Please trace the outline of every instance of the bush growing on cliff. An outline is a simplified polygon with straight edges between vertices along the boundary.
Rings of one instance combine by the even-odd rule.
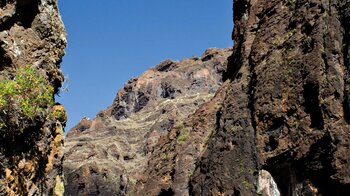
[[[23,127],[27,124],[33,123],[36,118],[43,118],[47,112],[46,113],[46,108],[53,105],[54,101],[53,98],[54,90],[52,86],[48,84],[46,80],[40,75],[34,69],[29,66],[23,66],[16,71],[15,76],[13,80],[4,80],[0,81],[0,129],[5,129],[11,127]]]

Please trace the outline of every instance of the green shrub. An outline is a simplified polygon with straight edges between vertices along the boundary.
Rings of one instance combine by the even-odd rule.
[[[185,128],[181,130],[180,134],[179,134],[177,139],[177,143],[181,145],[185,143],[186,142],[190,135],[190,133],[188,129],[186,128]]]
[[[65,109],[62,105],[56,105],[54,106],[53,106],[51,114],[48,116],[52,119],[53,119],[57,120],[63,124],[65,124],[67,120],[67,117]]]
[[[46,116],[46,108],[52,106],[54,102],[53,97],[54,92],[54,88],[40,75],[34,69],[29,66],[20,67],[16,72],[13,80],[4,80],[0,81],[0,128],[5,127],[9,125],[11,126],[11,122],[14,121],[22,123],[27,122],[33,122],[35,118],[42,117]]]

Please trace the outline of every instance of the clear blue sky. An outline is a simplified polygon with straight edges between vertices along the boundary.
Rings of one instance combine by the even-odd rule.
[[[199,56],[209,47],[225,48],[232,46],[231,35],[233,26],[232,19],[232,0],[102,0],[98,1],[88,0],[58,0],[60,10],[68,35],[68,44],[62,64],[62,68],[67,80],[68,92],[62,93],[56,100],[65,105],[68,115],[67,131],[75,125],[84,116],[93,118],[97,112],[105,108],[112,103],[118,89],[122,87],[127,80],[140,74],[149,68],[166,59],[179,60],[193,56]]]

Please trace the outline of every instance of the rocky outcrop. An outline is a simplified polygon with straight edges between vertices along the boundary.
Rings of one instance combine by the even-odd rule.
[[[143,177],[138,182],[137,195],[148,195],[255,195],[259,194],[274,195],[346,195],[350,194],[349,167],[350,162],[349,147],[348,93],[349,61],[349,1],[285,1],[235,0],[234,6],[235,29],[233,35],[235,42],[233,53],[229,60],[227,71],[224,75],[226,80],[211,101],[201,106],[194,115],[179,128],[173,128],[156,146]],[[181,141],[185,132],[190,137],[181,145],[176,142]],[[173,151],[173,158],[169,160],[161,157]]]
[[[63,155],[63,128],[66,118],[63,106],[58,104],[54,105],[54,93],[57,93],[63,79],[63,74],[59,71],[61,59],[64,54],[64,49],[66,45],[66,34],[58,10],[56,0],[6,0],[0,2],[0,134],[0,195],[63,195],[62,159]]]
[[[222,77],[226,64],[227,57],[233,52],[229,49],[208,49],[201,58],[195,57],[178,62],[167,60],[148,70],[139,77],[129,80],[118,93],[112,105],[105,110],[99,112],[93,120],[85,118],[67,134],[65,145],[65,155],[64,168],[67,185],[66,190],[66,195],[119,195],[132,194],[139,189],[137,184],[138,180],[144,178],[145,169],[149,162],[153,162],[153,153],[157,148],[157,143],[173,129],[180,130],[184,129],[182,121],[190,121],[189,115],[193,114],[198,107],[212,98],[222,82]],[[182,137],[173,144],[185,144],[190,133],[184,130]],[[169,151],[160,156],[165,160],[174,160],[176,152]],[[201,136],[207,133],[203,130]],[[201,121],[205,121],[204,117]]]
[[[149,80],[134,79],[128,82],[123,90],[119,92],[112,106],[99,114],[92,122],[85,122],[78,126],[71,139],[67,152],[66,169],[69,182],[73,182],[70,193],[84,195],[113,194],[126,195],[258,195],[350,195],[350,159],[349,148],[350,74],[350,39],[350,1],[312,0],[234,0],[234,18],[235,28],[233,34],[235,42],[232,54],[228,59],[227,71],[223,72],[224,82],[212,98],[204,99],[188,111],[183,101],[191,106],[195,103],[193,98],[187,103],[185,97],[178,101],[185,88],[192,96],[194,90],[201,91],[202,85],[197,89],[189,87],[198,82],[191,79],[191,85],[177,81],[176,76],[179,65],[171,61],[165,61],[145,74]],[[170,83],[157,82],[156,87],[146,87],[151,82],[168,74],[172,74]],[[210,80],[214,71],[202,71],[200,75],[207,75],[199,84],[214,85]],[[207,55],[199,62],[214,62],[216,55]],[[117,188],[112,189],[108,187],[117,184]],[[187,74],[181,74],[182,78],[187,78]],[[114,138],[113,142],[107,138]]]
[[[282,195],[349,195],[350,185],[349,125],[347,100],[349,69],[349,1],[315,1],[311,0],[285,1],[235,0],[234,5],[235,30],[233,35],[235,40],[234,51],[228,66],[227,79],[230,84],[217,122],[217,126],[205,152],[198,162],[197,167],[189,184],[191,194],[204,194],[215,193],[227,195],[256,195],[259,171],[263,169],[271,173]]]

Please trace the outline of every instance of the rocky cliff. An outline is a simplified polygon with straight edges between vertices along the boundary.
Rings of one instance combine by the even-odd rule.
[[[119,93],[112,106],[100,114],[92,121],[85,119],[72,131],[67,151],[66,168],[68,181],[73,182],[70,194],[93,195],[103,194],[136,195],[290,195],[350,195],[350,136],[349,132],[350,88],[349,70],[350,62],[350,0],[333,1],[329,0],[235,0],[233,5],[235,28],[233,34],[235,43],[232,54],[228,59],[227,70],[222,73],[224,82],[212,98],[204,99],[189,111],[174,103],[188,86],[184,84],[177,87],[168,88],[181,81],[146,89],[148,82],[138,79],[130,81]],[[176,66],[170,62],[163,62],[151,73],[167,72],[171,74]],[[213,71],[207,71],[208,75],[201,80],[206,86],[215,85],[211,80]],[[108,186],[114,186],[113,192],[109,192]],[[149,81],[158,79],[148,75]],[[182,103],[187,98],[181,98],[182,106],[189,107]],[[194,105],[193,99],[186,104]],[[173,103],[170,108],[165,103]]]
[[[350,185],[349,123],[348,116],[349,106],[348,102],[349,80],[349,16],[350,1],[285,1],[235,0],[234,5],[235,29],[233,35],[235,42],[233,54],[229,59],[228,69],[225,75],[226,81],[209,105],[221,104],[214,118],[200,125],[208,124],[215,128],[212,132],[210,138],[200,153],[187,155],[184,146],[176,147],[177,157],[172,161],[162,161],[160,152],[172,150],[172,143],[182,135],[176,130],[172,130],[168,136],[158,145],[152,158],[145,173],[146,177],[140,180],[139,196],[146,192],[152,195],[163,194],[192,195],[349,195]],[[184,161],[194,159],[189,170],[183,166]],[[199,129],[192,125],[191,136],[197,136]],[[224,91],[224,98],[221,96],[220,91]],[[205,115],[214,114],[206,111]],[[188,148],[194,146],[192,141]],[[191,123],[199,123],[196,119]],[[212,101],[220,98],[217,102]]]
[[[54,103],[54,94],[57,93],[63,79],[63,75],[59,70],[66,43],[66,34],[58,10],[56,0],[6,0],[0,2],[0,195],[63,195],[62,159],[63,155],[62,147],[63,143],[63,128],[66,118],[63,106]]]
[[[289,1],[235,0],[234,5],[235,29],[233,35],[235,42],[234,51],[228,66],[227,79],[228,86],[222,108],[217,116],[215,130],[207,148],[198,161],[188,186],[190,194],[254,195],[264,186],[258,183],[263,171],[270,173],[282,195],[348,195],[350,191],[349,121],[348,116],[349,106],[348,102],[349,78],[349,27],[350,1],[321,1],[307,0]],[[169,186],[176,193],[175,185],[172,181]]]
[[[222,76],[227,58],[232,53],[231,49],[208,49],[201,58],[194,57],[177,62],[169,60],[164,61],[146,72],[139,77],[129,80],[118,93],[112,105],[99,113],[93,120],[85,118],[67,134],[65,152],[64,170],[67,183],[66,195],[123,195],[137,189],[136,184],[137,180],[142,178],[145,169],[152,156],[155,147],[160,139],[166,135],[174,127],[182,127],[181,122],[189,120],[188,116],[194,112],[199,106],[213,97],[216,91],[222,83]],[[173,152],[162,154],[162,159],[173,159],[177,155]],[[177,142],[181,144],[185,142],[190,133],[186,132]]]

